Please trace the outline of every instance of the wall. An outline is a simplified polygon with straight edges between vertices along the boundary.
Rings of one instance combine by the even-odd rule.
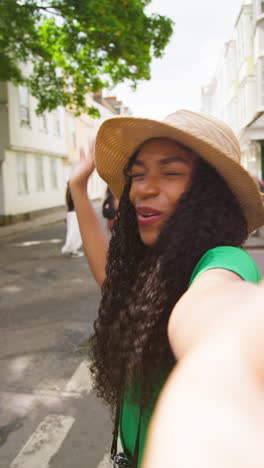
[[[10,142],[11,146],[17,146],[28,149],[49,152],[56,154],[61,157],[65,157],[66,153],[65,123],[64,116],[65,112],[62,107],[58,108],[60,124],[60,135],[54,135],[53,128],[53,113],[45,113],[47,124],[47,134],[42,128],[41,122],[43,117],[36,115],[35,111],[37,104],[35,99],[30,95],[29,100],[30,127],[25,126],[21,126],[19,111],[19,95],[18,88],[8,82],[9,121],[10,135]]]
[[[91,96],[87,95],[87,105],[91,105],[97,108],[101,114],[100,118],[92,119],[89,115],[83,114],[77,117],[67,111],[66,116],[66,130],[67,152],[69,159],[66,163],[65,168],[65,176],[69,179],[74,168],[78,163],[80,156],[80,150],[82,147],[86,155],[88,155],[92,144],[95,138],[97,130],[102,122],[107,118],[113,117],[113,114],[103,106],[93,100]],[[104,198],[106,189],[106,184],[99,176],[95,170],[89,179],[88,186],[88,190],[89,196],[92,200],[100,198]]]
[[[18,215],[26,217],[30,214],[64,205],[64,196],[65,192],[63,167],[66,156],[65,112],[63,108],[58,108],[55,112],[45,113],[45,118],[35,115],[36,101],[32,96],[28,96],[28,121],[21,122],[21,101],[19,97],[19,88],[9,83],[0,87],[0,96],[8,105],[0,106],[0,146],[0,153],[3,160],[0,170],[0,189],[2,193],[0,205],[0,223],[4,224],[10,221],[15,221]],[[27,190],[22,193],[18,186],[18,168],[17,155],[24,155],[26,159],[27,171]],[[37,186],[38,173],[36,169],[36,161],[42,161],[44,185],[41,189]],[[51,164],[56,165],[57,187],[51,187],[52,177],[55,171],[51,171]]]
[[[51,188],[50,171],[50,156],[44,155],[40,155],[43,159],[44,177],[44,191],[38,191],[36,184],[36,173],[35,160],[36,154],[28,152],[6,150],[5,160],[3,164],[3,172],[5,196],[5,212],[6,216],[13,216],[24,213],[28,213],[58,206],[64,205],[64,195],[63,162],[61,158],[57,158],[57,174],[58,188],[56,189]],[[17,155],[21,154],[26,155],[28,180],[28,193],[19,193],[18,190],[17,167]]]

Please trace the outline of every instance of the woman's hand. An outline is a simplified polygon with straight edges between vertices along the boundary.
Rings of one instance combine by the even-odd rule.
[[[88,180],[92,173],[95,168],[94,161],[94,152],[95,142],[93,142],[87,156],[86,156],[83,148],[80,149],[80,159],[74,170],[72,175],[70,179],[70,185],[71,189],[87,187]]]

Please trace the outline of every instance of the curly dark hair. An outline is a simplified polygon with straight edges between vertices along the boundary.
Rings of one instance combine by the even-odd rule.
[[[134,156],[125,171],[126,183],[120,202],[117,217],[113,227],[113,233],[109,249],[105,281],[102,288],[102,297],[98,316],[94,326],[95,333],[90,341],[91,370],[93,374],[98,396],[102,398],[114,409],[122,394],[136,382],[141,384],[143,404],[151,404],[154,386],[158,384],[162,374],[169,371],[175,362],[175,358],[172,354],[167,337],[167,325],[172,308],[186,290],[195,265],[207,250],[219,246],[241,246],[247,237],[247,223],[239,204],[224,180],[211,166],[200,158],[197,164],[189,188],[181,197],[174,212],[164,225],[155,244],[149,247],[144,245],[140,238],[134,208],[129,200],[130,182],[129,172]]]

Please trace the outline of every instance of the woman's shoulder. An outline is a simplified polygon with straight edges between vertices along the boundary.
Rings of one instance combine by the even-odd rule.
[[[197,276],[208,269],[219,268],[226,269],[239,275],[243,279],[257,284],[261,278],[261,274],[258,267],[252,257],[243,248],[230,246],[219,246],[205,252],[193,270],[189,284],[190,286]]]

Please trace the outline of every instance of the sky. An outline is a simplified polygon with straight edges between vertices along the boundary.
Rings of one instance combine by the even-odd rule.
[[[115,88],[110,94],[114,95],[132,110],[132,116],[161,119],[178,109],[184,108],[196,111],[200,111],[200,101],[201,87],[207,85],[213,76],[226,41],[231,39],[233,29],[239,13],[243,0],[153,0],[148,8],[153,12],[169,16],[175,22],[173,35],[165,51],[163,58],[153,60],[151,68],[151,81],[142,81],[138,86],[136,91],[132,91],[129,85],[124,83]]]

